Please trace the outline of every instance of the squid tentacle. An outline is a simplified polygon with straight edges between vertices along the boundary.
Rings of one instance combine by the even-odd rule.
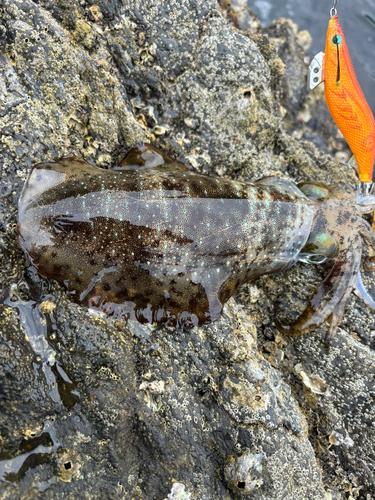
[[[375,312],[375,303],[374,299],[370,296],[365,287],[363,283],[362,277],[360,271],[357,274],[356,280],[356,284],[354,290],[353,290],[356,295],[363,300],[368,307],[374,312]]]
[[[370,271],[375,270],[375,235],[369,223],[363,219],[358,219],[358,230],[364,240],[366,244],[368,249],[368,253],[365,260],[364,265],[365,270]]]
[[[330,327],[326,337],[326,348],[333,336],[344,313],[346,303],[350,294],[357,286],[357,276],[360,271],[362,244],[359,234],[356,232],[349,237],[345,238],[341,236],[338,237],[339,248],[335,259],[335,263],[329,274],[315,291],[310,299],[306,308],[299,318],[291,324],[282,324],[280,320],[276,318],[277,327],[280,331],[289,336],[299,336],[318,326],[325,321],[330,321]]]

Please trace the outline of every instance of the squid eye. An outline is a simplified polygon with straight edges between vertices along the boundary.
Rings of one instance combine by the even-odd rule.
[[[332,38],[332,42],[336,45],[339,45],[340,44],[342,40],[341,36],[337,35],[336,35]]]

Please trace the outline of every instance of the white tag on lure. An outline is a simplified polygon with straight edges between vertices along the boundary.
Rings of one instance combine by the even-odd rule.
[[[323,74],[322,76],[323,71],[324,53],[320,52],[314,57],[310,64],[308,69],[307,84],[307,89],[310,91],[319,85],[323,80]]]

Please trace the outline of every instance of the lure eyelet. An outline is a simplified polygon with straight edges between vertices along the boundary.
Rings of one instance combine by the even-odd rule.
[[[341,44],[342,40],[341,36],[339,35],[335,35],[332,39],[332,43],[336,45],[337,45]]]

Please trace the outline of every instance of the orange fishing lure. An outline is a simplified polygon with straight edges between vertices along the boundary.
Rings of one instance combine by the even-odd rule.
[[[309,68],[308,85],[310,89],[314,88],[322,82],[325,81],[325,95],[329,111],[346,140],[356,160],[362,194],[369,194],[372,188],[374,163],[375,159],[375,123],[373,115],[360,87],[353,68],[345,38],[337,16],[336,1],[332,9],[328,26],[325,53],[319,53],[313,60]]]

